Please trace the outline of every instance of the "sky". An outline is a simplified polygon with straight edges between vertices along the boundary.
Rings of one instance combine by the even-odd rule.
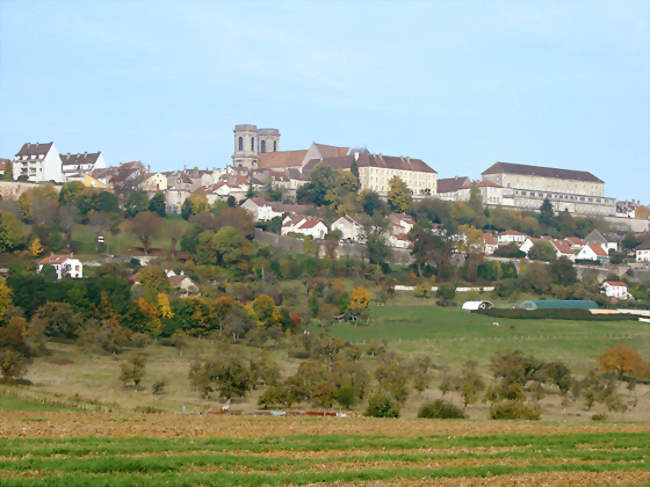
[[[231,161],[234,124],[249,123],[281,130],[280,149],[306,149],[312,141],[339,146],[366,146],[371,152],[422,158],[444,178],[459,175],[480,179],[480,173],[498,160],[590,171],[605,181],[606,196],[650,202],[650,3],[646,1],[392,1],[202,2],[56,1],[0,0],[0,157],[11,158],[24,142],[54,141],[59,152],[102,151],[108,165],[137,159],[157,170],[191,167],[223,167]]]

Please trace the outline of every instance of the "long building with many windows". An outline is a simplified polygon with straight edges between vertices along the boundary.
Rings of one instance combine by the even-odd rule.
[[[616,202],[614,198],[608,198],[604,196],[604,182],[589,172],[503,162],[498,162],[482,172],[483,180],[493,183],[503,188],[503,198],[502,205],[526,209],[539,209],[544,199],[549,199],[553,206],[555,211],[566,211],[579,214],[608,216],[616,214]]]

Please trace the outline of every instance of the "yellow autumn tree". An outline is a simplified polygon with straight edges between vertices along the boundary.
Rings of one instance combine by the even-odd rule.
[[[137,302],[139,308],[142,313],[147,319],[147,323],[146,325],[147,331],[156,336],[162,329],[162,324],[160,320],[159,315],[158,308],[154,305],[149,303],[142,297],[140,297]]]
[[[158,306],[161,319],[162,318],[173,318],[174,314],[171,308],[168,295],[162,292],[157,295]]]
[[[4,279],[0,278],[0,319],[4,318],[9,306],[13,304],[12,297],[12,291],[6,284]]]
[[[44,248],[41,243],[40,239],[37,236],[32,242],[29,247],[29,250],[32,256],[37,256],[41,255],[44,251]]]
[[[367,309],[371,299],[371,295],[367,288],[363,286],[359,286],[352,291],[348,307],[348,314],[355,320],[359,318]]]

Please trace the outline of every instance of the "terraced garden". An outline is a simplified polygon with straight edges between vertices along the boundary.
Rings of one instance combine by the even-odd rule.
[[[163,415],[110,415],[44,412],[36,416],[25,413],[8,413],[0,427],[0,485],[14,486],[69,485],[108,485],[115,486],[160,485],[184,486],[189,485],[303,485],[317,483],[333,485],[647,485],[650,481],[650,425],[637,423],[560,425],[535,422],[477,422],[473,421],[383,420],[363,418],[294,418]]]

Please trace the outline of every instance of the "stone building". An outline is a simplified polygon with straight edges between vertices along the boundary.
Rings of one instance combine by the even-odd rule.
[[[250,124],[237,124],[234,129],[234,150],[232,158],[234,167],[254,168],[258,167],[259,155],[270,152],[277,152],[279,149],[280,132],[276,129],[272,128],[258,128],[254,125]]]
[[[483,180],[492,182],[503,187],[503,205],[526,209],[539,209],[544,199],[549,199],[557,212],[566,210],[571,213],[590,215],[616,215],[615,198],[608,198],[604,196],[604,182],[589,172],[529,165],[502,162],[498,162],[482,172]]]
[[[354,150],[343,156],[312,160],[303,169],[304,174],[309,175],[316,165],[323,163],[337,170],[350,170],[353,163],[357,165],[361,190],[372,190],[385,197],[388,193],[390,188],[390,180],[395,176],[401,177],[416,198],[421,198],[436,194],[437,180],[437,172],[420,159],[415,159],[408,157],[387,156],[382,154],[373,154]]]

